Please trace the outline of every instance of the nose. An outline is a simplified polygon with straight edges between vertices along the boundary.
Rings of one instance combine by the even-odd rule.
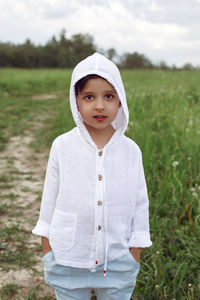
[[[95,105],[95,109],[98,110],[104,110],[104,99],[102,97],[98,97],[96,100]]]

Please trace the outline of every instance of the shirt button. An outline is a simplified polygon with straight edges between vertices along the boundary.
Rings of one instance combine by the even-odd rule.
[[[100,156],[102,156],[103,152],[101,151],[97,154]]]
[[[103,175],[98,175],[99,181],[101,181],[103,177],[101,176]]]
[[[99,207],[100,206],[102,205],[102,201],[99,200],[98,203]]]
[[[98,230],[100,231],[102,227],[99,225],[98,226]]]

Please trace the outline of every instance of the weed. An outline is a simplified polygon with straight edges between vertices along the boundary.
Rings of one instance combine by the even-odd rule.
[[[30,232],[27,231],[22,228],[17,224],[15,224],[8,227],[9,226],[1,226],[0,231],[0,238],[1,242],[0,247],[0,260],[1,268],[7,270],[10,264],[12,267],[23,268],[29,268],[35,263],[35,259],[33,258],[32,253],[29,246],[27,242]]]
[[[0,289],[0,296],[2,300],[4,299],[8,300],[13,299],[14,296],[17,295],[18,292],[21,287],[18,285],[13,283],[9,283],[5,285]]]
[[[8,204],[4,203],[0,203],[0,215],[3,215],[8,214],[9,206]]]
[[[41,295],[42,289],[40,285],[36,285],[38,286],[35,286],[31,288],[27,291],[27,288],[25,292],[24,290],[24,294],[23,299],[26,300],[55,300],[56,298],[52,296],[48,295],[44,295],[44,294],[43,292],[43,296],[39,296],[40,293]]]

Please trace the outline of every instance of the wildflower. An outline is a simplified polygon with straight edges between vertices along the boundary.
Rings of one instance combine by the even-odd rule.
[[[177,161],[173,161],[172,166],[175,167],[179,165],[179,162]]]
[[[130,121],[129,124],[131,126],[135,123],[132,121]]]
[[[192,289],[193,288],[191,283],[189,283],[188,286],[189,289]]]
[[[195,188],[193,186],[190,190],[191,192],[195,192]]]
[[[189,120],[189,125],[192,126],[193,124],[193,120]]]
[[[192,195],[195,199],[196,198],[198,197],[198,194],[195,192],[193,192]]]
[[[191,157],[190,156],[186,159],[191,160]]]
[[[190,131],[189,130],[189,128],[186,128],[186,132]]]
[[[161,251],[156,251],[156,255],[157,253],[159,256],[160,252]]]
[[[159,288],[159,285],[155,285],[155,288]]]
[[[200,130],[198,130],[197,133],[198,134],[200,135]]]
[[[200,190],[200,186],[198,186],[199,191]]]

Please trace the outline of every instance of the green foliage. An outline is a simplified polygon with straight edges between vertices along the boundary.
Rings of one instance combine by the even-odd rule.
[[[149,69],[153,68],[153,65],[149,59],[143,55],[140,54],[136,52],[134,53],[128,53],[124,54],[123,59],[121,63],[121,67],[125,69]]]
[[[199,141],[200,133],[200,72],[183,71],[179,72],[148,70],[144,71],[122,71],[130,113],[130,120],[126,135],[134,139],[140,147],[142,151],[150,201],[150,223],[153,246],[144,250],[141,265],[141,269],[132,299],[181,299],[194,300],[199,299],[200,289],[200,269],[199,265],[200,257],[199,247],[200,243],[200,172],[199,165],[200,145]],[[31,129],[35,135],[37,142],[33,146],[36,151],[49,151],[50,144],[56,136],[73,128],[74,122],[71,115],[68,96],[71,72],[70,70],[24,70],[6,69],[0,71],[1,80],[0,87],[1,98],[0,105],[0,126],[7,143],[11,136],[25,132],[26,128]],[[2,246],[0,264],[21,265],[25,264],[32,265],[31,253],[26,244],[27,232],[22,231],[17,227],[1,227],[1,235],[0,240],[7,243]],[[57,98],[47,100],[35,99],[33,95],[56,94]],[[0,207],[1,214],[5,214],[9,208],[5,206]],[[9,184],[10,180],[6,177],[1,177],[3,184]],[[31,124],[41,122],[42,126],[33,128]],[[33,290],[32,298],[36,297]],[[17,252],[12,250],[17,247]]]
[[[30,40],[26,40],[25,44],[18,45],[14,45],[10,43],[0,43],[0,67],[7,67],[34,68],[52,68],[56,67],[63,68],[70,68],[75,66],[79,61],[92,54],[96,51],[92,36],[88,34],[78,34],[74,35],[69,39],[65,37],[65,31],[62,31],[58,40],[53,36],[51,40],[47,42],[47,44],[43,46],[36,46],[32,44]]]

